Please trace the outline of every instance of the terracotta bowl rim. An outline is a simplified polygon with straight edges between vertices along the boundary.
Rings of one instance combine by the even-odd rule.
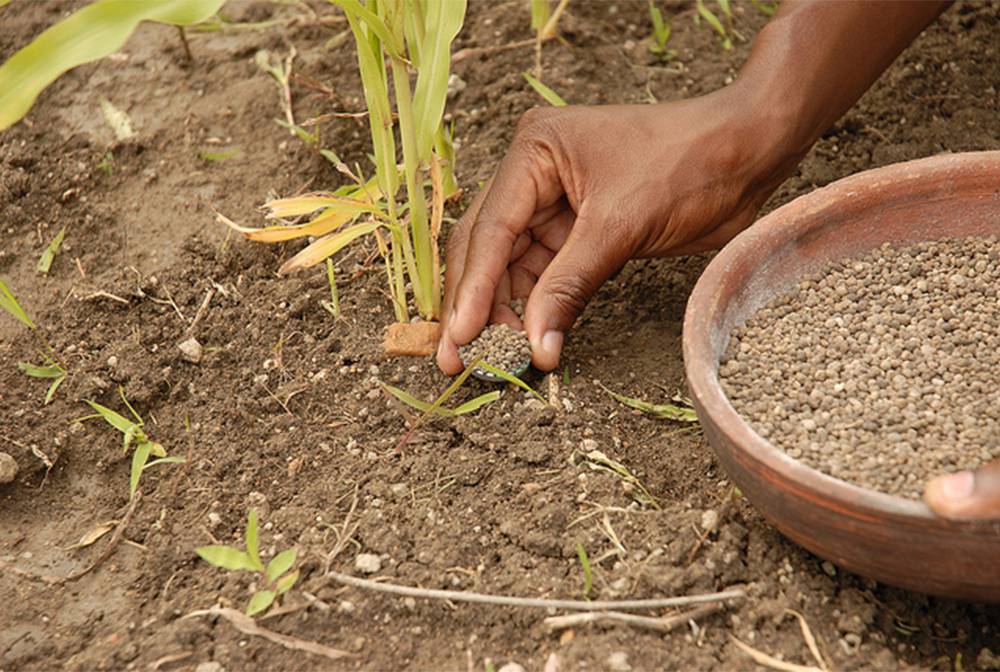
[[[683,352],[690,393],[709,417],[705,419],[729,440],[735,451],[746,454],[803,490],[821,493],[824,500],[842,511],[866,512],[924,524],[931,523],[942,527],[979,526],[977,522],[961,523],[939,517],[922,501],[876,491],[827,475],[792,458],[758,434],[734,408],[722,390],[717,373],[718,367],[711,340],[712,323],[722,306],[717,299],[731,270],[746,255],[772,254],[783,244],[812,230],[812,225],[794,225],[798,218],[811,223],[824,210],[837,207],[844,199],[903,182],[926,182],[945,172],[980,171],[985,165],[1000,172],[1000,151],[979,151],[933,156],[862,171],[800,196],[763,217],[733,239],[711,261],[697,282],[688,302],[683,325]]]

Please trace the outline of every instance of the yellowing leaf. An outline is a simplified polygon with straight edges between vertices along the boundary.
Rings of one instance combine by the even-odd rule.
[[[134,137],[136,134],[133,128],[131,120],[127,113],[113,105],[110,101],[102,97],[99,102],[102,113],[106,121],[113,131],[118,141],[125,140]]]
[[[288,218],[308,214],[324,208],[337,207],[357,213],[374,211],[375,208],[370,201],[335,196],[331,194],[313,194],[273,200],[264,205],[270,211],[268,216],[276,218]]]
[[[381,226],[379,222],[367,222],[369,223],[358,224],[344,230],[330,234],[317,240],[284,263],[279,269],[279,274],[286,274],[316,265],[338,251],[357,238],[373,232]]]
[[[108,521],[99,524],[82,535],[79,541],[70,546],[63,549],[70,551],[85,547],[91,545],[97,541],[103,536],[115,528],[117,521]]]

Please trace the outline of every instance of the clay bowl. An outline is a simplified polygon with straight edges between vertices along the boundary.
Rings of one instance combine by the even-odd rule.
[[[868,490],[823,474],[793,460],[756,433],[734,409],[719,386],[718,365],[732,329],[778,293],[827,262],[862,254],[884,243],[905,244],[950,237],[1000,235],[1000,151],[938,156],[859,173],[805,195],[764,217],[728,244],[709,264],[690,297],[684,321],[683,350],[691,396],[709,442],[726,472],[749,500],[782,533],[815,554],[853,572],[889,584],[921,592],[978,601],[1000,602],[1000,522],[958,523],[936,517],[924,503]]]

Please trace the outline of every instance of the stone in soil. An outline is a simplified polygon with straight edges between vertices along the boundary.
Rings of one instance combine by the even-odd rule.
[[[525,333],[517,331],[505,324],[488,325],[475,340],[459,349],[460,358],[467,365],[480,358],[492,366],[507,372],[516,372],[531,361],[531,346]]]
[[[773,299],[733,333],[719,371],[726,396],[757,432],[792,457],[831,476],[890,494],[919,499],[927,479],[939,474],[973,468],[1000,456],[1000,390],[995,377],[1000,367],[1000,245],[995,238],[925,242],[901,249],[885,245],[866,256],[835,263]]]

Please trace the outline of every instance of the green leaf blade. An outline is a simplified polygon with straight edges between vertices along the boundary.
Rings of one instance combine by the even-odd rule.
[[[222,545],[207,545],[195,549],[196,554],[211,565],[232,571],[244,570],[249,571],[255,571],[253,563],[246,553],[235,548]]]
[[[0,131],[20,120],[28,111],[41,92],[63,73],[80,65],[100,59],[120,49],[141,21],[150,20],[177,25],[186,25],[207,19],[220,8],[225,0],[160,0],[156,2],[137,2],[133,0],[97,0],[47,29],[28,45],[17,52],[0,67]]]
[[[279,596],[283,594],[292,588],[298,579],[300,574],[300,570],[295,570],[295,571],[285,575],[278,580],[276,584],[276,591]]]
[[[36,328],[35,323],[31,320],[27,314],[17,301],[12,292],[4,281],[0,278],[0,308],[7,312],[32,330]],[[0,91],[0,103],[2,103],[2,91]]]
[[[246,616],[253,616],[269,608],[273,603],[277,595],[275,591],[267,590],[263,590],[255,593],[252,597],[248,604],[246,611]]]
[[[532,88],[544,99],[551,105],[555,107],[563,107],[569,104],[552,89],[527,72],[521,74]]]
[[[451,45],[463,25],[466,9],[466,0],[432,1],[426,4],[427,15],[424,41],[420,47],[421,61],[413,96],[413,109],[418,161],[426,162],[434,145],[435,135],[440,126],[446,102],[451,59]]]
[[[254,569],[261,572],[265,571],[259,552],[259,534],[258,515],[255,508],[251,508],[248,514],[248,518],[245,535],[246,537],[247,555],[253,565]]]
[[[147,463],[152,445],[150,442],[141,442],[136,447],[133,453],[130,474],[129,494],[131,500],[134,497],[137,490],[142,472]]]
[[[127,436],[135,436],[139,426],[135,423],[114,411],[90,400],[86,400],[87,404],[100,415],[100,417]]]
[[[47,275],[65,236],[66,230],[64,227],[54,238],[44,250],[35,269],[43,275]]]
[[[266,573],[268,581],[274,582],[288,571],[295,563],[297,556],[297,549],[293,548],[281,552],[273,557],[267,566]]]

